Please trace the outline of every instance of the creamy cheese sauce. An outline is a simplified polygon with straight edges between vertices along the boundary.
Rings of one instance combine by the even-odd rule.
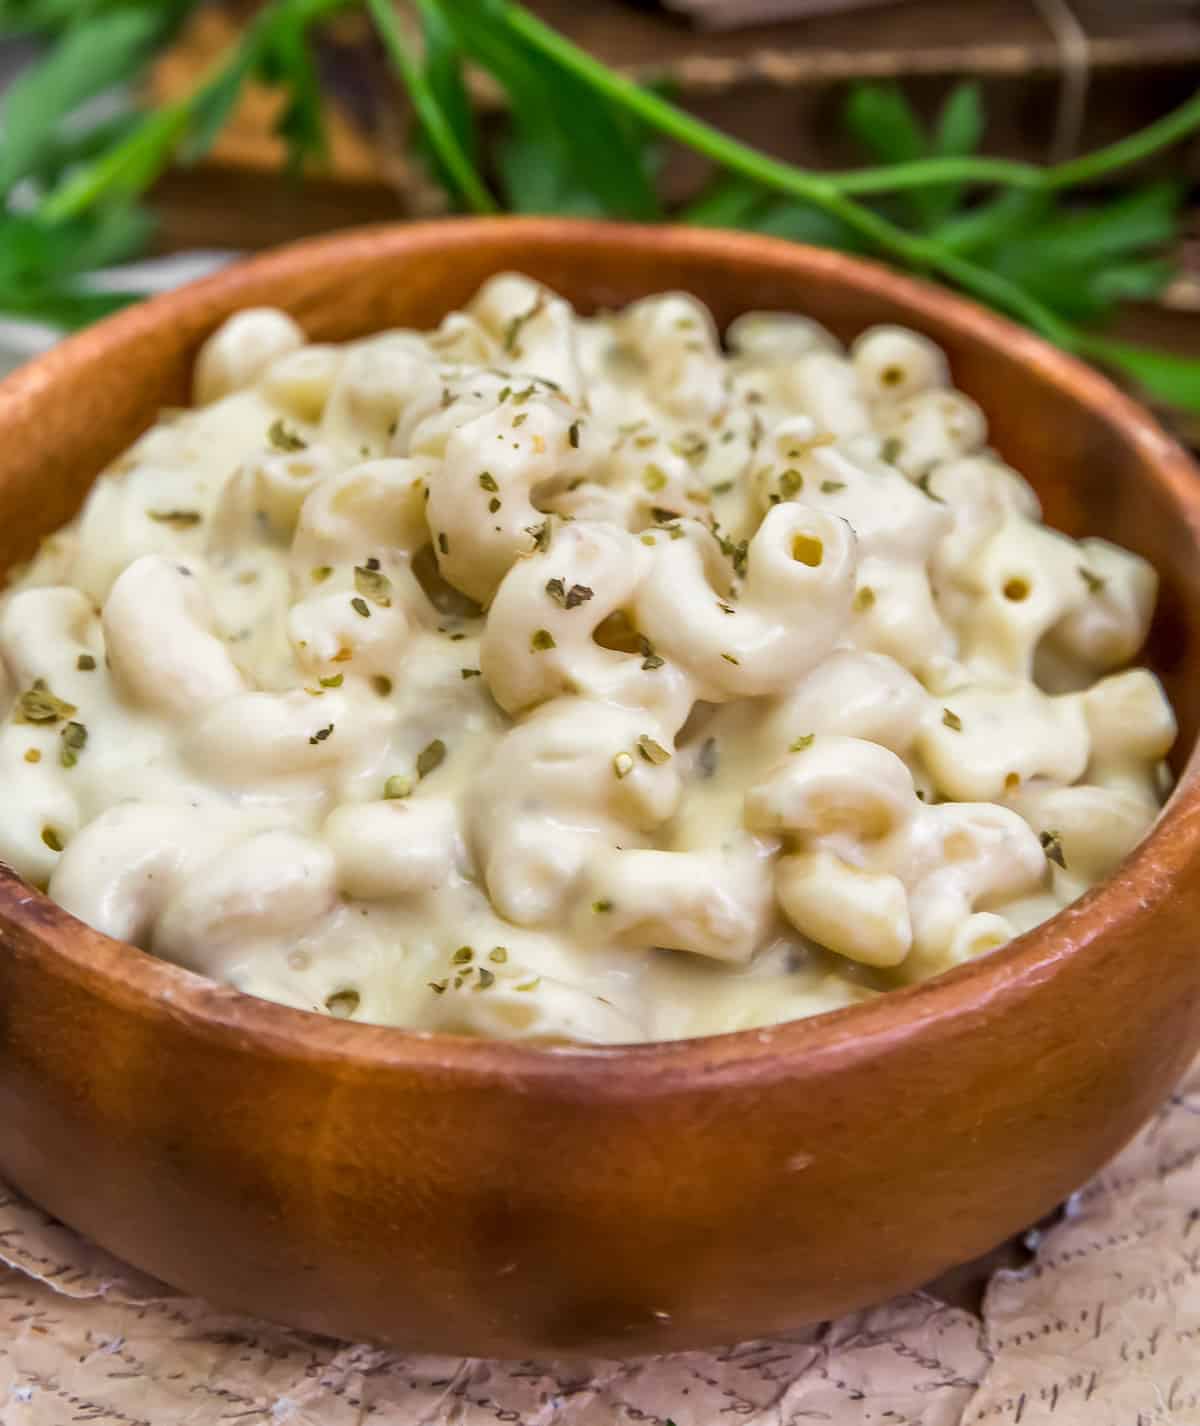
[[[1158,814],[1175,720],[1155,677],[1127,666],[1143,643],[1157,591],[1154,570],[1124,549],[1047,530],[1031,487],[988,448],[984,414],[952,385],[943,355],[923,337],[893,326],[867,330],[848,351],[804,317],[753,313],[736,321],[723,348],[708,311],[688,295],[666,294],[590,320],[524,277],[503,275],[433,333],[392,332],[343,346],[312,345],[282,312],[241,312],[210,339],[196,366],[196,409],[169,413],[98,480],[78,520],[49,538],[0,600],[0,857],[92,926],[261,997],[364,1021],[511,1038],[613,1042],[668,1039],[774,1023],[859,1001],[986,953],[1049,916],[1115,867]]]

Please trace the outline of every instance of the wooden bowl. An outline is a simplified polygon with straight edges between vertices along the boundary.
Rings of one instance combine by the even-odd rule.
[[[911,1288],[1032,1223],[1115,1152],[1169,1090],[1200,1042],[1200,795],[1193,747],[1200,718],[1200,488],[1188,458],[1103,377],[971,303],[849,257],[744,235],[544,220],[487,220],[356,231],[274,253],[105,321],[0,385],[0,568],[76,511],[93,476],[168,405],[183,402],[200,341],[236,308],[269,302],[291,311],[315,339],[341,340],[394,324],[431,325],[497,270],[517,268],[551,284],[586,310],[674,287],[698,294],[723,322],[749,307],[801,309],[845,335],[884,319],[922,329],[949,352],[956,381],[986,407],[997,447],[1037,485],[1052,524],[1129,544],[1157,565],[1164,586],[1150,653],[1180,716],[1179,788],[1155,829],[1106,884],[1011,946],[928,984],[798,1023],[678,1043],[555,1051],[356,1025],[248,998],[95,933],[0,868],[0,1173],[31,1198],[128,1261],[196,1295],[305,1329],[429,1350],[494,1355],[655,1352],[770,1334]]]

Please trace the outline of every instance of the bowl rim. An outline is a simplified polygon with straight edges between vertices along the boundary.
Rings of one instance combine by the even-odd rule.
[[[1198,739],[1158,820],[1114,873],[1048,920],[994,952],[935,977],[852,1005],[779,1024],[668,1041],[547,1046],[342,1020],[251,996],[91,929],[0,863],[0,920],[16,926],[55,973],[136,1015],[182,1022],[204,1040],[354,1070],[435,1070],[478,1080],[567,1087],[568,1092],[644,1096],[717,1083],[827,1074],[836,1065],[877,1057],[896,1041],[922,1032],[933,1023],[992,1017],[1071,966],[1099,955],[1099,943],[1172,894],[1186,868],[1200,863],[1200,743]],[[686,253],[792,266],[800,277],[836,275],[984,346],[1003,345],[1051,385],[1064,386],[1124,440],[1139,449],[1176,508],[1200,556],[1200,489],[1192,459],[1147,410],[1096,370],[971,300],[866,259],[775,238],[723,230],[625,224],[583,219],[498,217],[377,224],[292,243],[231,264],[215,274],[135,305],[62,342],[0,382],[0,411],[30,404],[80,357],[120,346],[146,329],[171,323],[216,293],[226,299],[268,275],[277,281],[361,248],[383,262],[514,235],[540,251],[565,243],[599,252],[615,241],[665,261]]]

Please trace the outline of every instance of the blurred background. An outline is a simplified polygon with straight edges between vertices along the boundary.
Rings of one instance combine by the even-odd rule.
[[[1027,167],[1060,165],[1149,132],[1194,98],[1200,73],[1200,4],[1185,0],[530,0],[524,8],[489,0],[347,3],[330,0],[0,0],[0,186],[7,198],[0,234],[0,359],[9,365],[133,296],[194,276],[234,254],[361,222],[417,218],[475,207],[447,167],[420,100],[431,95],[491,200],[500,210],[593,213],[750,227],[905,261],[817,207],[730,175],[690,142],[667,142],[623,108],[578,108],[573,88],[554,89],[553,56],[508,14],[518,8],[581,53],[764,155],[815,173],[965,156],[1009,159]],[[1103,165],[1051,196],[989,183],[927,186],[862,199],[898,229],[951,246],[1074,324],[1182,361],[1163,372],[1088,349],[1152,397],[1180,431],[1200,439],[1200,369],[1186,362],[1200,346],[1200,230],[1195,203],[1200,141],[1193,123],[1131,164]],[[595,151],[608,126],[621,130],[653,187],[652,200],[615,181]],[[938,280],[938,267],[906,262]]]
[[[848,94],[856,81],[896,81],[917,110],[931,120],[957,82],[978,80],[987,112],[986,151],[1041,162],[1068,158],[1142,128],[1188,98],[1200,79],[1200,4],[1187,0],[982,0],[675,0],[664,6],[615,0],[532,0],[527,7],[598,57],[669,91],[688,110],[753,145],[807,167],[847,168],[868,158],[843,121]],[[444,211],[447,202],[422,165],[406,157],[404,106],[366,15],[355,12],[329,28],[323,46],[323,74],[332,95],[330,181],[308,187],[302,208],[287,182],[264,191],[258,179],[282,170],[283,144],[272,134],[273,106],[266,92],[244,105],[202,170],[173,178],[165,188],[164,239],[174,246],[225,241],[233,216],[219,201],[242,178],[245,201],[235,216],[242,242],[259,247],[341,223]],[[200,7],[152,78],[161,98],[184,92],[256,7],[235,1]],[[703,166],[688,153],[674,153],[663,183],[667,197],[683,201],[704,182]],[[482,115],[501,120],[504,94],[481,81],[472,88]],[[1186,156],[1189,178],[1200,176],[1199,139]]]

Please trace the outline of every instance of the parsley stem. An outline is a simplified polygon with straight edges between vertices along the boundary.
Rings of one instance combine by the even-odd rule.
[[[1008,186],[1036,191],[1056,191],[1091,182],[1148,158],[1200,128],[1200,91],[1177,108],[1141,130],[1095,151],[1050,167],[999,158],[979,157],[957,157],[933,158],[822,175],[847,195],[865,195],[892,192],[950,182]]]
[[[1021,320],[1048,340],[1067,350],[1078,350],[1078,329],[1061,319],[1047,306],[1011,280],[992,270],[981,266],[936,243],[931,243],[929,265],[973,295]]]
[[[1044,170],[1046,186],[1052,189],[1060,189],[1091,181],[1142,160],[1180,140],[1200,128],[1200,90],[1168,114],[1137,132],[1095,151]]]
[[[402,80],[431,145],[466,203],[475,213],[493,213],[498,211],[497,204],[461,147],[420,65],[414,58],[402,34],[391,0],[366,0],[367,9],[391,61]]]
[[[1171,112],[1140,131],[1086,155],[1049,167],[989,157],[943,157],[828,174],[805,170],[777,161],[727,136],[589,55],[517,4],[505,4],[502,12],[509,27],[558,63],[643,118],[647,122],[723,166],[777,190],[819,202],[819,192],[834,189],[850,196],[953,182],[969,182],[1057,190],[1089,182],[1148,157],[1200,128],[1200,91]]]
[[[936,271],[958,283],[967,291],[1019,318],[1059,345],[1075,348],[1076,331],[1014,282],[955,253],[930,238],[911,233],[841,192],[834,179],[772,159],[724,134],[593,58],[518,4],[505,4],[499,13],[513,32],[584,82],[640,116],[644,121],[726,168],[771,189],[801,199],[837,217],[888,254],[915,268]]]
[[[705,122],[692,117],[662,97],[596,59],[518,4],[506,4],[498,11],[509,28],[569,72],[640,117],[655,128],[728,169],[760,182],[765,186],[815,203],[823,203],[837,188],[824,176],[780,162],[734,139]]]
[[[810,200],[877,244],[879,248],[917,269],[931,269],[951,279],[965,290],[1028,324],[1052,342],[1069,349],[1076,346],[1074,329],[1021,287],[999,273],[983,267],[952,251],[934,239],[913,234],[866,207],[835,191]]]
[[[999,158],[965,157],[935,157],[908,162],[830,173],[822,175],[841,192],[848,195],[867,195],[894,192],[946,183],[994,184],[1035,190],[1047,187],[1047,175],[1053,171],[1033,164]]]
[[[39,205],[36,216],[49,225],[76,218],[102,198],[119,194],[128,195],[142,191],[156,179],[186,135],[191,119],[193,104],[222,76],[216,75],[201,85],[194,95],[147,114],[125,139],[71,176]]]
[[[49,225],[75,218],[101,200],[118,195],[129,197],[144,191],[157,179],[186,140],[194,120],[206,100],[251,68],[263,33],[275,19],[295,5],[295,0],[274,0],[250,26],[241,39],[231,45],[190,94],[146,114],[127,137],[67,179],[39,205],[36,216]],[[300,25],[304,30],[348,6],[351,0],[304,0],[296,9]]]

